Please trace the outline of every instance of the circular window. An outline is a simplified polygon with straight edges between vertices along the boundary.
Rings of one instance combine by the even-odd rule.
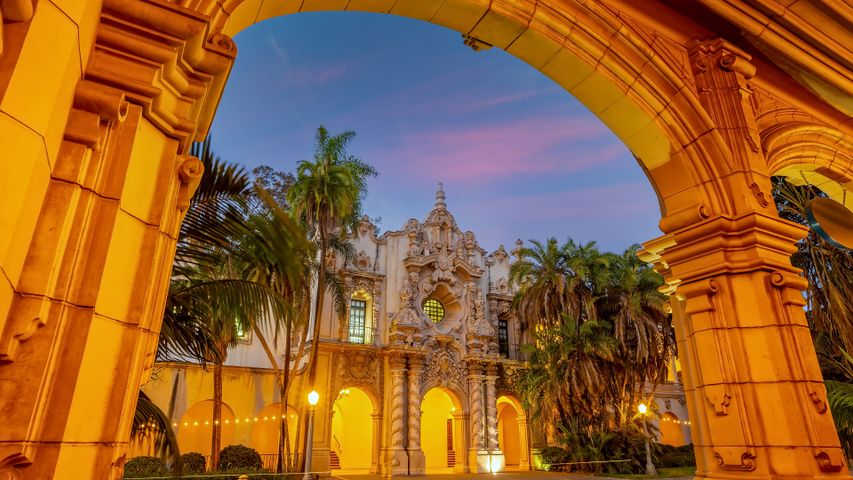
[[[425,301],[422,306],[425,314],[436,324],[441,322],[444,318],[445,314],[445,310],[443,305],[436,299],[430,298]]]

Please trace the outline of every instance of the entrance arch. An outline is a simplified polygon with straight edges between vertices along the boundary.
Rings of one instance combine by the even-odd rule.
[[[520,402],[514,396],[502,395],[497,400],[498,432],[498,443],[501,451],[504,455],[505,468],[526,470],[530,468],[530,453],[527,416]]]
[[[0,435],[0,471],[46,478],[85,468],[120,476],[137,389],[150,376],[177,230],[200,173],[198,162],[186,155],[190,143],[206,133],[237,49],[228,35],[271,16],[321,9],[362,9],[431,21],[463,33],[469,46],[503,48],[546,74],[585,104],[635,152],[660,198],[664,236],[647,244],[644,258],[657,263],[675,297],[673,307],[699,461],[699,477],[738,473],[803,477],[843,475],[845,463],[834,428],[799,298],[803,283],[787,257],[803,230],[778,219],[770,201],[765,133],[756,123],[764,95],[771,103],[809,112],[818,126],[833,125],[845,139],[851,136],[846,99],[835,103],[821,86],[801,87],[797,79],[808,78],[810,86],[831,80],[837,91],[849,91],[849,69],[832,60],[851,56],[822,41],[823,30],[801,18],[812,14],[823,25],[837,26],[832,16],[805,1],[769,18],[745,1],[701,2],[720,22],[700,23],[691,9],[676,11],[663,2],[641,9],[621,0],[476,0],[372,1],[280,0],[78,1],[67,4],[14,0],[3,2],[4,41],[0,81],[0,138],[6,140],[8,174],[0,178],[0,262],[4,275],[0,276],[0,410],[13,412]],[[775,46],[753,60],[751,42],[741,41],[740,47],[718,38],[748,31],[759,45],[772,37]],[[848,189],[853,166],[834,165],[826,177]],[[773,416],[779,394],[791,399],[789,424]],[[786,361],[768,368],[764,350],[742,348],[759,342]],[[794,19],[795,30],[775,19]],[[778,162],[804,162],[782,154]],[[833,144],[835,149],[849,150],[846,141]]]
[[[658,422],[660,435],[660,443],[676,446],[680,446],[685,444],[684,434],[681,421],[677,415],[671,412],[665,412],[660,417],[660,421]]]
[[[338,470],[334,465],[336,457],[340,471],[347,473],[369,473],[375,470],[375,454],[376,448],[374,419],[377,410],[375,400],[362,389],[357,387],[347,387],[340,390],[332,408],[331,431],[331,440],[330,444],[332,469]]]
[[[442,387],[435,387],[428,389],[421,402],[421,432],[420,443],[425,459],[426,473],[452,473],[457,464],[464,464],[466,453],[460,437],[464,434],[458,421],[459,415],[462,411],[462,405],[455,393],[449,389]]]
[[[183,415],[177,425],[173,425],[175,429],[181,453],[197,452],[208,457],[211,453],[211,444],[213,417],[213,400],[204,400],[192,405]],[[221,449],[234,443],[235,433],[235,416],[231,408],[224,402],[222,406]]]
[[[257,415],[258,420],[253,426],[251,434],[251,447],[263,456],[277,455],[278,453],[280,431],[281,402],[277,402],[269,405],[262,409]],[[292,453],[297,444],[296,433],[298,420],[297,416],[297,412],[292,406],[288,405],[285,413],[288,429],[288,436]],[[269,460],[269,457],[264,457],[265,467],[270,469],[270,463],[274,469],[277,458],[274,461]]]

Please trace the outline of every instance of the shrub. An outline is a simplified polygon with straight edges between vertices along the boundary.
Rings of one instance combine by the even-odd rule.
[[[163,461],[157,457],[145,456],[141,456],[130,459],[125,465],[124,472],[125,477],[132,478],[140,478],[158,476],[162,476],[167,473],[167,469]]]
[[[680,446],[661,445],[660,466],[663,467],[676,467],[695,466],[695,456],[693,446],[692,444]]]
[[[554,465],[564,463],[570,460],[570,454],[565,448],[553,446],[549,446],[542,449],[540,453],[541,463],[546,470],[553,471],[561,470],[562,465]]]
[[[254,449],[241,445],[230,445],[222,450],[220,454],[219,467],[220,471],[258,471],[262,469],[263,463],[260,455]]]
[[[180,464],[182,465],[183,473],[187,474],[198,473],[204,473],[206,464],[205,458],[201,453],[195,452],[190,452],[180,456]]]

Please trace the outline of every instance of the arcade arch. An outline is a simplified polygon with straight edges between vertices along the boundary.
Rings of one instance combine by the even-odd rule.
[[[182,453],[197,452],[208,457],[211,453],[211,443],[213,420],[213,400],[203,400],[192,405],[183,415],[177,425],[173,425],[175,429],[179,447]],[[233,411],[227,404],[223,403],[221,416],[222,420],[221,437],[221,444],[222,448],[234,443],[235,433],[235,416]]]
[[[375,452],[377,448],[376,427],[374,420],[377,414],[377,405],[374,399],[364,390],[358,387],[347,387],[340,390],[333,404],[331,415],[331,439],[330,446],[333,456],[338,458],[340,470],[344,473],[366,473],[375,472]]]
[[[420,445],[425,458],[426,473],[452,473],[458,464],[464,464],[467,454],[464,441],[464,427],[462,420],[463,408],[458,396],[450,389],[443,387],[434,387],[427,390],[421,402],[420,439]]]
[[[461,32],[472,48],[501,47],[546,74],[579,99],[626,143],[647,173],[661,202],[663,237],[647,243],[644,258],[658,264],[677,300],[673,307],[699,461],[699,477],[737,474],[808,477],[844,474],[844,464],[798,295],[804,284],[787,257],[804,230],[777,219],[769,194],[769,166],[753,94],[776,96],[818,117],[817,128],[832,126],[847,140],[851,129],[844,105],[822,101],[764,58],[774,56],[805,79],[833,80],[835,88],[849,87],[849,72],[832,60],[850,55],[805,54],[823,33],[807,21],[794,30],[758,13],[758,43],[772,35],[779,47],[757,57],[722,39],[731,29],[697,24],[689,10],[675,11],[663,2],[644,12],[621,0],[564,1],[550,0],[426,0],[422,2],[291,0],[80,1],[67,3],[4,1],[4,57],[0,67],[0,137],[7,141],[7,172],[1,193],[0,275],[0,363],[0,410],[14,412],[0,435],[0,472],[61,479],[62,472],[120,475],[137,389],[150,375],[178,225],[201,173],[198,161],[186,156],[189,144],[207,132],[237,49],[229,37],[261,19],[302,11],[359,9],[426,20]],[[730,3],[751,3],[734,0],[709,8],[739,30],[754,31]],[[841,162],[822,175],[850,190],[851,165]],[[770,414],[780,394],[791,399],[789,424]],[[742,348],[746,343],[771,346],[785,362],[770,366],[765,351]],[[826,156],[814,147],[802,159],[781,157],[779,165]],[[849,140],[830,147],[849,155]],[[799,13],[778,4],[786,19]],[[819,23],[835,26],[825,14]]]
[[[280,417],[282,410],[282,406],[281,401],[265,406],[257,415],[258,420],[253,426],[251,434],[251,445],[259,454],[266,455],[273,455],[278,453],[279,440],[280,434]],[[297,442],[296,435],[298,419],[296,410],[289,404],[286,409],[286,413],[288,433],[291,449],[293,452]]]
[[[505,467],[509,469],[516,469],[527,470],[530,466],[528,455],[530,451],[528,426],[526,414],[518,398],[508,395],[503,395],[497,398],[498,442],[499,448],[503,454]]]
[[[660,417],[658,424],[660,436],[659,442],[665,444],[676,446],[680,446],[685,444],[684,433],[681,421],[677,415],[672,412],[665,412]]]

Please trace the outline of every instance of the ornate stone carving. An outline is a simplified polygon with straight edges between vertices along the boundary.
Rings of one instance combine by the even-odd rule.
[[[421,379],[423,368],[423,356],[416,354],[409,354],[408,383],[408,450],[416,450],[420,449],[421,415]]]
[[[478,450],[484,450],[484,435],[483,388],[482,366],[477,362],[473,361],[468,363],[468,369],[469,373],[467,378],[468,384],[470,406],[471,432],[471,448]]]
[[[498,371],[496,364],[491,363],[486,366],[485,385],[486,417],[486,435],[487,445],[490,450],[495,450],[499,448],[498,439],[498,426],[496,396],[496,383]]]
[[[439,342],[437,346],[428,358],[426,370],[424,374],[424,381],[428,384],[435,384],[447,386],[452,382],[462,389],[465,389],[467,371],[464,365],[455,353],[454,349],[447,343]]]
[[[403,449],[404,433],[404,392],[405,388],[404,383],[405,371],[405,355],[400,353],[394,352],[389,355],[389,361],[392,384],[391,387],[391,416],[390,439],[392,448]]]
[[[714,449],[714,456],[719,466],[724,470],[741,471],[753,471],[756,467],[755,461],[756,457],[754,452],[751,448],[735,447],[718,447]]]
[[[352,386],[367,387],[374,393],[378,393],[380,389],[382,377],[382,365],[375,351],[369,350],[353,350],[349,349],[336,355],[335,371],[336,375],[333,391],[337,391],[342,388]]]
[[[364,251],[360,251],[357,255],[355,261],[355,266],[358,270],[365,271],[371,268],[371,257],[367,255]]]
[[[191,156],[179,156],[177,169],[180,184],[178,193],[177,206],[178,210],[184,211],[189,207],[190,199],[195,192],[200,182],[204,169],[203,163],[198,158]]]

